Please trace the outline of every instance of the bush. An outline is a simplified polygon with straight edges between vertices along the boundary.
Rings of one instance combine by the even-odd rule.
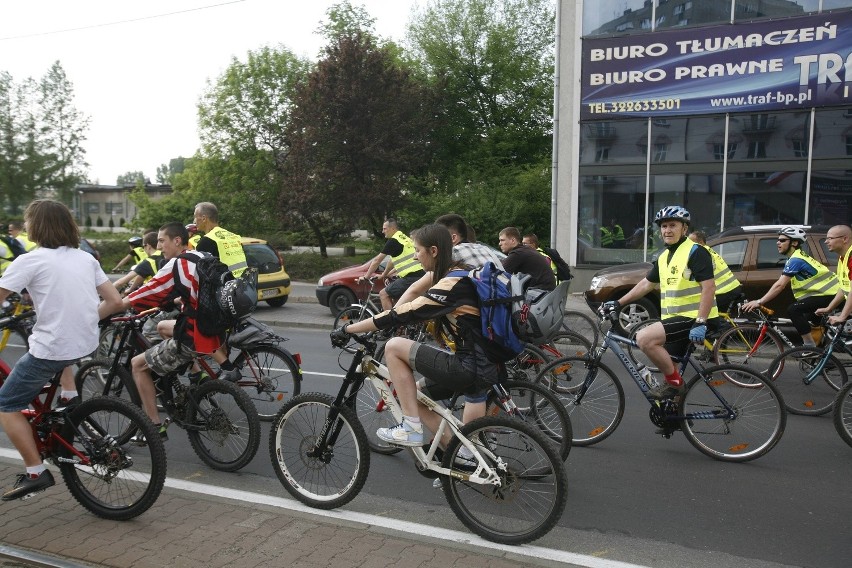
[[[323,275],[351,265],[362,264],[374,255],[357,255],[353,257],[331,256],[324,258],[319,253],[282,253],[286,271],[292,280],[310,282],[315,282]]]

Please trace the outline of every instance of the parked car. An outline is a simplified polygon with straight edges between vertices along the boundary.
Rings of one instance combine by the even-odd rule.
[[[787,257],[779,254],[776,245],[777,234],[782,225],[762,225],[731,228],[708,238],[707,244],[723,257],[742,285],[747,299],[759,299],[779,277]],[[586,300],[592,310],[597,310],[601,303],[611,300],[617,300],[625,294],[648,273],[652,265],[646,262],[614,266],[598,271],[593,277],[589,288],[585,293]],[[660,316],[659,286],[653,291],[642,298],[621,308],[619,321],[621,332],[626,333],[637,324]],[[801,226],[807,232],[807,240],[801,248],[833,271],[838,261],[837,254],[829,252],[824,241],[829,225]],[[787,308],[794,300],[789,286],[767,305],[781,317],[786,317]],[[653,256],[654,260],[664,249],[661,249]]]
[[[92,255],[96,260],[100,261],[100,254],[95,245],[85,238],[80,238],[80,249]]]
[[[287,302],[291,287],[291,279],[285,270],[282,256],[264,240],[247,237],[242,237],[241,241],[248,265],[258,270],[258,301],[266,301],[270,306],[277,307],[283,306]]]
[[[362,264],[350,266],[325,275],[319,279],[316,290],[316,295],[319,303],[329,308],[332,315],[336,316],[342,310],[359,300],[365,300],[369,291],[369,284],[355,282],[359,277],[364,276],[372,259]],[[384,281],[376,280],[374,289],[375,293],[384,288]],[[382,262],[374,274],[380,274],[384,269],[386,262]]]

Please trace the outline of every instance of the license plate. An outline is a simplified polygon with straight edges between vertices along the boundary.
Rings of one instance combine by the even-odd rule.
[[[278,288],[274,288],[272,289],[267,289],[261,290],[261,298],[264,299],[277,296],[279,294],[279,290]]]

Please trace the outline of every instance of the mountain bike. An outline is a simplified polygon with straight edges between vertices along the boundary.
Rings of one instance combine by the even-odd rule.
[[[31,302],[27,302],[18,294],[13,293],[9,295],[0,308],[0,330],[0,353],[4,350],[8,344],[9,340],[14,333],[21,341],[23,346],[27,349],[29,348],[29,338],[32,333],[32,329],[34,324],[34,319],[36,315]]]
[[[31,425],[34,439],[42,459],[57,466],[69,491],[82,506],[99,517],[112,520],[129,520],[147,511],[160,495],[166,476],[166,452],[155,427],[139,408],[119,399],[103,398],[88,400],[62,410],[54,410],[61,373],[57,373],[23,413]],[[151,441],[144,448],[119,442],[113,434],[129,429],[139,431]],[[0,359],[0,386],[11,371],[6,363]]]
[[[417,471],[429,478],[440,478],[445,496],[452,510],[466,527],[486,539],[506,544],[519,544],[532,541],[546,534],[561,517],[567,499],[567,476],[555,444],[537,429],[520,420],[503,416],[487,416],[463,425],[452,411],[419,392],[418,401],[441,417],[442,421],[431,444],[411,448]],[[355,399],[366,382],[377,390],[398,423],[402,420],[402,411],[387,382],[389,378],[387,368],[373,358],[377,343],[368,335],[350,337],[359,347],[345,347],[353,357],[338,394],[334,396],[317,393],[302,394],[285,404],[273,421],[269,447],[273,469],[286,490],[299,501],[313,507],[330,509],[345,505],[361,491],[368,475],[370,460],[367,437],[355,411]],[[440,452],[439,441],[448,429],[454,436],[446,449]],[[473,458],[466,458],[460,448],[467,448]]]
[[[838,392],[835,398],[833,410],[833,421],[835,428],[843,441],[850,446],[852,446],[852,382],[847,382]]]
[[[680,365],[682,376],[689,365],[696,373],[677,396],[660,400],[655,398],[648,382],[621,345],[637,346],[631,339],[617,335],[609,328],[603,335],[600,346],[587,355],[567,357],[553,361],[535,379],[558,394],[569,411],[574,434],[573,445],[588,446],[601,442],[615,431],[624,414],[625,395],[618,377],[601,360],[606,351],[611,349],[650,404],[649,418],[666,439],[679,429],[694,447],[706,455],[722,461],[741,462],[752,460],[766,454],[778,443],[785,429],[787,415],[782,397],[777,388],[764,376],[745,366],[729,364],[704,367],[692,355],[693,344],[682,358],[671,357]],[[601,332],[607,320],[615,325],[618,317],[616,313],[601,315]]]
[[[366,299],[341,310],[335,318],[332,329],[337,329],[347,323],[360,321],[369,317],[373,317],[383,311],[378,292],[374,292],[376,282],[380,276],[372,275],[366,280],[369,284],[369,288],[367,292]]]
[[[827,326],[825,334],[828,341],[821,347],[802,346],[786,350],[771,362],[768,371],[774,385],[783,395],[787,410],[791,413],[801,415],[822,415],[831,411],[839,392],[849,381],[844,363],[836,354],[852,355],[852,349],[846,345],[844,339],[849,337],[839,332],[842,326]]]
[[[235,471],[250,463],[257,451],[260,440],[260,426],[257,412],[249,396],[237,385],[221,380],[209,379],[198,384],[183,382],[179,371],[162,376],[152,373],[158,400],[168,417],[163,424],[173,423],[186,430],[192,448],[201,460],[212,468],[223,471]],[[141,407],[141,399],[131,374],[131,358],[149,348],[151,344],[142,333],[143,321],[157,310],[150,310],[141,313],[112,317],[111,322],[116,325],[117,342],[113,359],[93,359],[83,364],[74,377],[81,398],[114,397],[124,398]],[[137,432],[130,428],[114,434],[122,444],[135,438]],[[216,374],[204,357],[198,355],[194,360],[211,378]]]

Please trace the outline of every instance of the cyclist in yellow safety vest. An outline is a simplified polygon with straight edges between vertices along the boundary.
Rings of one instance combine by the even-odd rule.
[[[836,269],[836,275],[839,281],[840,289],[827,307],[815,310],[815,315],[825,315],[844,304],[839,314],[828,318],[828,323],[833,324],[844,323],[852,313],[852,294],[850,294],[850,277],[852,273],[852,228],[847,225],[837,225],[830,228],[825,239],[829,251],[837,253],[839,257]]]
[[[157,232],[148,232],[143,237],[143,247],[147,255],[145,259],[138,263],[125,275],[113,283],[120,293],[129,282],[130,286],[122,295],[124,296],[140,287],[144,283],[150,280],[158,271],[163,265],[165,260],[162,255],[162,251],[157,250]]]
[[[600,243],[601,247],[606,248],[613,248],[613,235],[610,229],[605,226],[600,226]]]
[[[194,218],[197,229],[204,232],[204,236],[198,240],[195,249],[202,252],[207,252],[220,259],[237,278],[244,272],[248,265],[239,235],[226,230],[218,225],[219,219],[218,208],[211,202],[202,202],[195,205]]]
[[[653,221],[659,226],[666,248],[646,276],[620,299],[606,302],[601,308],[602,313],[610,313],[648,294],[659,284],[661,296],[661,321],[645,327],[638,332],[636,339],[639,347],[665,376],[665,384],[650,390],[651,397],[661,399],[676,396],[682,391],[683,380],[670,355],[683,356],[689,341],[703,342],[709,326],[714,329],[718,322],[718,312],[715,301],[716,288],[712,257],[706,248],[688,239],[690,213],[681,206],[667,206],[658,211]]]
[[[8,228],[8,232],[11,237],[18,240],[23,245],[25,252],[29,252],[36,248],[37,244],[29,240],[27,234],[23,229],[22,223],[15,221],[10,221]]]
[[[713,262],[714,276],[716,287],[715,296],[718,312],[729,312],[732,303],[743,295],[742,285],[737,279],[721,255],[720,255],[706,244],[706,234],[702,231],[694,231],[689,234],[689,238],[693,241],[705,247],[711,255]]]
[[[358,278],[359,282],[368,279],[374,273],[385,258],[390,257],[380,277],[386,280],[393,271],[398,278],[387,285],[379,294],[383,309],[388,311],[397,299],[415,282],[425,274],[422,265],[416,260],[414,243],[411,238],[399,229],[396,219],[388,217],[383,224],[382,231],[387,240],[381,252],[372,259],[364,275]]]
[[[811,346],[815,345],[815,339],[812,334],[812,323],[817,321],[816,310],[828,306],[840,289],[837,277],[825,266],[801,250],[802,245],[806,239],[806,233],[801,227],[787,226],[779,231],[777,242],[778,253],[788,257],[780,277],[760,299],[751,301],[744,305],[744,311],[751,311],[775,298],[789,283],[796,301],[788,307],[788,317],[802,338],[804,345]]]
[[[123,257],[119,262],[112,270],[112,272],[116,272],[127,262],[132,260],[134,265],[136,265],[147,257],[143,244],[143,240],[142,237],[135,236],[128,239],[128,244],[130,248],[130,253]]]

